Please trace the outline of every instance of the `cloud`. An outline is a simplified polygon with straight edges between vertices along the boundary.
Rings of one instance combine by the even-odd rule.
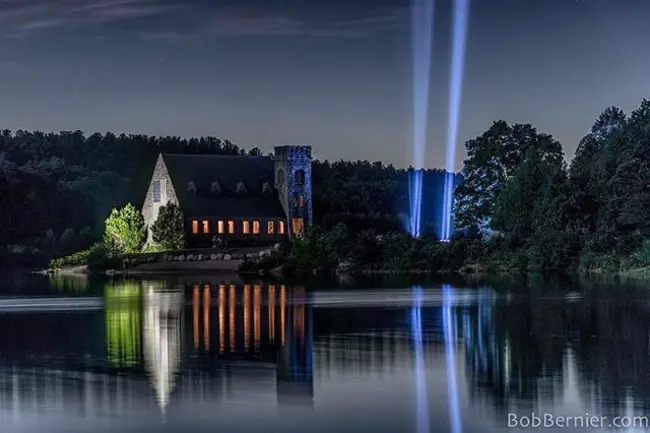
[[[230,9],[218,11],[207,30],[215,34],[231,36],[300,36],[308,38],[343,38],[341,39],[371,37],[384,32],[396,29],[403,23],[403,8],[392,8],[384,10],[376,11],[370,15],[352,19],[311,20],[296,14],[255,10],[241,8],[239,9]]]
[[[28,37],[36,33],[79,25],[98,25],[150,17],[157,17],[184,9],[185,14],[180,19],[166,20],[168,24],[173,22],[172,27],[156,26],[156,22],[150,22],[135,33],[144,39],[177,42],[207,36],[246,37],[271,37],[292,36],[306,38],[345,39],[373,37],[384,32],[393,30],[404,23],[405,8],[396,7],[358,12],[359,16],[350,18],[339,17],[326,8],[313,7],[274,9],[267,3],[253,7],[222,7],[215,3],[201,5],[197,1],[191,9],[187,0],[0,0],[0,32],[6,37]]]
[[[14,37],[26,36],[31,32],[62,27],[69,25],[75,25],[117,21],[145,17],[161,14],[179,8],[178,4],[174,4],[159,0],[18,0],[5,0],[0,2],[0,28],[4,29],[5,33]]]

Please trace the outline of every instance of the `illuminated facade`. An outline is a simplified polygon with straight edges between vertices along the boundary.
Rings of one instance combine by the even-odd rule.
[[[278,146],[273,157],[257,156],[244,156],[161,154],[156,163],[142,209],[146,225],[150,228],[158,216],[160,207],[169,203],[179,204],[186,218],[186,244],[191,247],[211,247],[214,236],[240,244],[253,244],[263,242],[276,242],[284,238],[299,235],[312,223],[311,168],[311,146]]]

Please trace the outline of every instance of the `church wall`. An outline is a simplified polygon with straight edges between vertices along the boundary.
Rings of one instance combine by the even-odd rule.
[[[161,154],[156,163],[152,177],[150,181],[142,209],[142,214],[146,225],[148,229],[148,242],[151,242],[151,232],[150,228],[157,218],[160,207],[170,202],[178,204],[178,200],[168,171]],[[154,202],[154,181],[161,181],[161,196],[160,202]]]

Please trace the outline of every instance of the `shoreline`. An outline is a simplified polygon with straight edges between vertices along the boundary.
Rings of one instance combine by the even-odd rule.
[[[109,269],[105,271],[90,271],[87,266],[75,266],[58,269],[47,269],[31,270],[32,274],[78,277],[95,275],[118,276],[159,275],[184,275],[197,272],[202,273],[252,275],[272,275],[276,277],[283,275],[280,268],[241,271],[240,266],[245,260],[239,259],[231,260],[145,263],[126,269]],[[595,277],[617,277],[621,278],[650,279],[650,267],[635,268],[623,271],[605,271],[601,269],[568,271],[564,270],[548,270],[544,271],[529,269],[514,269],[501,266],[487,266],[479,264],[467,264],[458,269],[441,269],[437,270],[417,269],[394,270],[388,269],[363,270],[356,272],[341,270],[333,273],[333,275],[341,276],[420,275],[459,275],[467,277],[477,276],[537,274],[554,273]],[[313,271],[305,271],[302,275],[321,275],[321,272]]]

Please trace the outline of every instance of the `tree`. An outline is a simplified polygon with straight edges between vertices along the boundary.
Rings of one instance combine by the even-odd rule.
[[[511,126],[502,120],[496,122],[482,135],[467,142],[466,147],[468,156],[464,163],[462,171],[463,181],[454,191],[454,218],[456,227],[472,226],[477,227],[484,224],[492,218],[496,201],[508,182],[515,174],[524,160],[528,150],[534,148],[542,160],[559,163],[563,160],[562,145],[550,135],[537,132],[535,128],[528,124],[516,124]]]
[[[153,242],[159,245],[164,249],[168,250],[183,249],[185,240],[184,235],[184,216],[179,206],[173,203],[169,203],[161,207],[157,218],[151,227],[152,237]]]
[[[140,251],[146,240],[146,229],[142,215],[131,203],[119,210],[113,209],[110,216],[105,220],[105,236],[107,243],[114,246],[120,251],[124,253],[134,253]]]
[[[602,141],[624,127],[626,122],[626,115],[621,109],[612,106],[603,111],[593,125],[590,132],[593,137],[598,141]]]

